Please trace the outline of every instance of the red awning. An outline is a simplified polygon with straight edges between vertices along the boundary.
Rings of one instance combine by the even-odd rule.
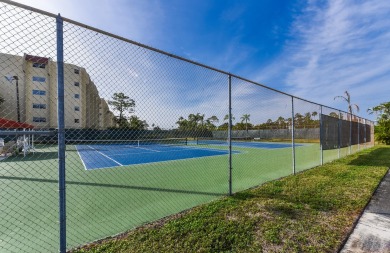
[[[25,55],[25,60],[35,62],[33,63],[48,64],[49,58],[42,57],[38,56],[28,55],[29,54]]]
[[[26,123],[20,123],[12,120],[1,118],[0,119],[0,128],[5,129],[3,128],[10,129],[24,129],[22,128],[30,129],[34,128],[34,126]]]

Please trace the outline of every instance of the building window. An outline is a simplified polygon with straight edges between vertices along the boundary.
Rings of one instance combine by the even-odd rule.
[[[81,123],[79,121],[81,120],[78,119],[74,119],[75,124],[76,123]]]
[[[45,69],[46,64],[42,63],[33,63],[33,67],[36,68],[40,68]]]
[[[80,95],[78,94],[74,94],[74,98],[79,99],[80,97]]]
[[[74,69],[74,73],[77,74],[79,74],[79,69]]]
[[[33,117],[33,122],[46,122],[46,118],[44,117]]]
[[[42,90],[33,90],[32,93],[34,95],[39,95],[43,96],[46,95],[46,91]]]
[[[74,86],[79,87],[80,86],[79,82],[74,82]]]
[[[80,107],[79,106],[75,106],[74,109],[76,111],[80,111]]]
[[[40,82],[45,82],[46,78],[45,77],[33,76],[33,81]]]
[[[33,103],[33,108],[36,109],[46,109],[46,104],[39,104]]]

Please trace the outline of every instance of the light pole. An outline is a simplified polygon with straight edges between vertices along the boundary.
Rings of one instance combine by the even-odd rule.
[[[17,121],[20,122],[21,122],[20,116],[20,112],[19,97],[19,93],[18,80],[18,76],[13,76],[10,78],[6,76],[5,77],[6,79],[12,83],[13,80],[16,80],[16,92],[17,108]]]

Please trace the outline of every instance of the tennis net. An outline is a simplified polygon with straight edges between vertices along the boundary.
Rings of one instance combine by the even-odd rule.
[[[188,141],[187,142],[187,138],[167,138],[165,139],[150,139],[128,140],[90,140],[76,139],[66,140],[66,144],[69,145],[77,145],[100,146],[114,146],[119,147],[124,146],[122,147],[130,146],[137,147],[151,145],[167,146],[168,145],[175,146],[180,145],[187,145]]]
[[[228,144],[228,139],[226,138],[218,138],[202,137],[198,137],[196,140],[196,144],[199,145],[222,145]],[[231,138],[232,142],[246,142],[253,141],[253,138],[249,137],[233,137]]]

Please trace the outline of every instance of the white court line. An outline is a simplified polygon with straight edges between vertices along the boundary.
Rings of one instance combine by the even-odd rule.
[[[142,148],[138,146],[139,147],[135,147],[136,149],[140,149],[149,150],[156,152],[162,152],[157,150],[146,148]]]
[[[169,152],[179,152],[191,150],[198,150],[213,151],[217,152],[226,153],[228,152],[228,150],[210,149],[204,148],[188,147],[184,147],[180,149],[171,149],[164,151],[157,151],[160,152],[166,153]],[[156,152],[139,152],[137,153],[132,153],[129,155],[147,154],[151,154]],[[120,154],[113,154],[110,156],[127,156],[130,154],[128,153],[124,153]],[[153,151],[155,150],[149,149]],[[146,150],[148,150],[147,148]]]
[[[81,160],[85,170],[88,170],[86,164],[84,162],[84,160],[83,160],[79,151],[77,145],[74,145],[78,154],[80,158],[80,160]]]
[[[105,157],[111,160],[117,164],[121,166],[125,166],[123,165],[110,157],[106,155],[94,148],[88,145],[87,146],[100,154]]]
[[[124,156],[144,154],[153,154],[157,152],[161,152],[165,153],[169,152],[173,152],[188,151],[188,149],[178,149],[176,150],[171,150],[163,151],[147,152],[130,153],[129,155],[129,153],[119,154],[114,154],[110,156]],[[149,149],[153,151],[155,150]]]

